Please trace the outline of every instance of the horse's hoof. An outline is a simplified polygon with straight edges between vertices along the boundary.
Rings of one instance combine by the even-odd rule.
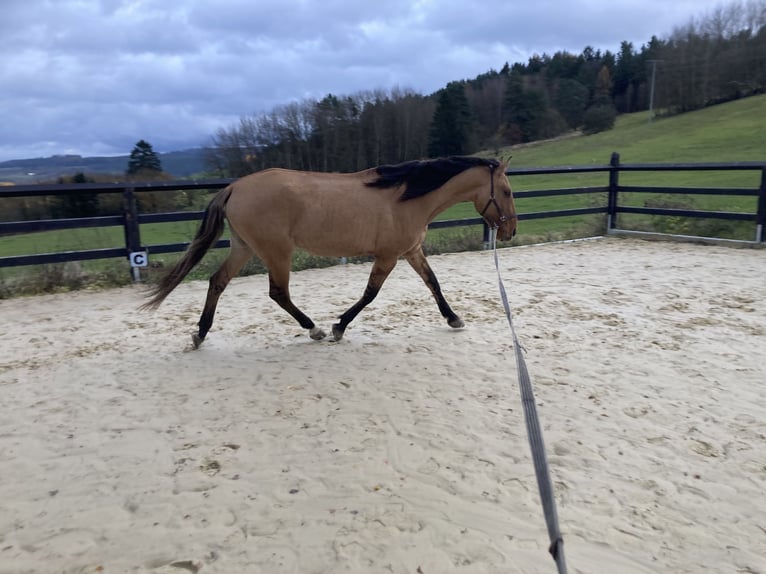
[[[344,329],[340,327],[340,324],[335,324],[334,326],[333,324],[332,332],[334,341],[338,342],[339,341],[343,338],[344,334]]]
[[[463,320],[458,317],[455,317],[455,318],[449,321],[448,320],[448,325],[453,328],[457,329],[462,328],[465,326]]]
[[[309,332],[311,339],[316,340],[321,340],[325,338],[326,337],[326,333],[320,328],[315,326],[311,328]]]
[[[202,344],[203,340],[198,334],[194,333],[191,337],[192,337],[193,347],[194,349],[198,349],[201,344]]]

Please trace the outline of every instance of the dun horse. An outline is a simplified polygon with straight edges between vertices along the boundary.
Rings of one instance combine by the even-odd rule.
[[[231,235],[231,252],[210,280],[205,305],[198,324],[199,331],[191,336],[196,349],[204,340],[212,324],[218,300],[228,283],[255,254],[268,268],[270,297],[294,318],[317,341],[326,334],[292,302],[288,289],[293,249],[301,248],[317,255],[330,256],[372,255],[374,259],[367,286],[361,298],[340,316],[331,331],[335,341],[340,340],[350,322],[373,300],[400,257],[404,257],[430,289],[441,313],[452,328],[461,328],[464,324],[447,303],[422,248],[428,225],[438,214],[458,202],[471,201],[490,227],[498,228],[498,238],[508,240],[515,235],[517,220],[512,193],[505,171],[506,166],[498,161],[472,157],[452,157],[382,166],[351,174],[322,173],[269,169],[239,179],[220,192],[208,205],[198,232],[184,255],[150,292],[145,308],[157,308],[220,237],[228,219]]]

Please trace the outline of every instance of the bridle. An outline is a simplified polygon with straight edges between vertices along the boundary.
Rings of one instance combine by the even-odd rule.
[[[480,213],[480,216],[486,219],[484,216],[490,205],[494,205],[499,215],[499,222],[495,224],[491,224],[491,228],[497,228],[501,224],[508,220],[508,216],[505,216],[498,203],[495,196],[494,176],[494,172],[497,166],[495,165],[489,165],[490,173],[490,196],[488,201],[484,208]]]

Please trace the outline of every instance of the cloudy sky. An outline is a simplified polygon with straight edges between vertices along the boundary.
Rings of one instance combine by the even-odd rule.
[[[157,0],[0,0],[0,160],[73,153],[84,155],[120,155],[129,153],[136,141],[146,139],[160,152],[205,145],[218,128],[232,126],[242,116],[260,113],[289,102],[333,94],[346,95],[373,89],[409,88],[430,95],[450,81],[471,78],[507,63],[524,62],[532,55],[566,50],[578,54],[587,46],[617,52],[622,41],[632,41],[637,49],[654,35],[661,37],[720,6],[727,0]]]

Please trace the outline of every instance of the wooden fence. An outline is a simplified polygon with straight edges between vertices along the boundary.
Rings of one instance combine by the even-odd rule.
[[[593,173],[604,172],[609,178],[604,186],[549,189],[515,192],[516,199],[601,193],[606,195],[606,204],[592,207],[537,212],[519,213],[519,220],[526,220],[601,213],[605,214],[607,232],[619,232],[619,214],[636,214],[749,221],[754,223],[754,243],[764,243],[764,225],[766,221],[766,163],[748,162],[677,164],[620,164],[618,153],[613,153],[609,163],[602,165],[511,169],[506,174],[511,177],[556,174]],[[144,245],[141,240],[141,224],[201,220],[203,211],[156,213],[138,213],[135,193],[192,190],[214,190],[223,188],[234,180],[228,179],[139,183],[30,185],[11,186],[0,189],[0,200],[13,197],[58,196],[75,193],[122,194],[122,211],[120,215],[25,221],[0,222],[0,237],[44,231],[93,227],[121,226],[124,230],[124,246],[120,247],[0,257],[0,268],[120,257],[128,259],[134,268],[146,264],[149,255],[184,251],[189,243]],[[621,172],[728,171],[760,171],[760,186],[756,188],[670,187],[627,186],[619,184]],[[756,213],[620,206],[620,193],[652,193],[745,196],[758,197]],[[437,221],[428,226],[433,229],[469,225],[484,225],[484,240],[488,239],[488,230],[482,219],[478,218]],[[220,240],[214,247],[228,247],[229,240]]]
[[[600,166],[577,166],[542,168],[514,169],[507,172],[509,176],[605,172],[609,174],[607,186],[553,189],[513,193],[515,198],[523,198],[606,192],[608,203],[604,206],[566,211],[523,214],[519,219],[525,219],[604,212],[607,218],[607,232],[612,233],[649,233],[619,229],[618,214],[636,214],[717,219],[754,222],[753,241],[744,243],[761,243],[765,241],[764,228],[766,221],[766,163],[755,162],[701,163],[677,164],[621,164],[618,153],[613,153],[609,164]],[[629,186],[620,184],[620,172],[676,172],[681,171],[709,172],[714,171],[760,171],[760,185],[755,188],[679,187],[659,186]],[[620,193],[658,193],[674,195],[707,195],[758,197],[756,212],[731,212],[651,207],[633,207],[619,204]]]

